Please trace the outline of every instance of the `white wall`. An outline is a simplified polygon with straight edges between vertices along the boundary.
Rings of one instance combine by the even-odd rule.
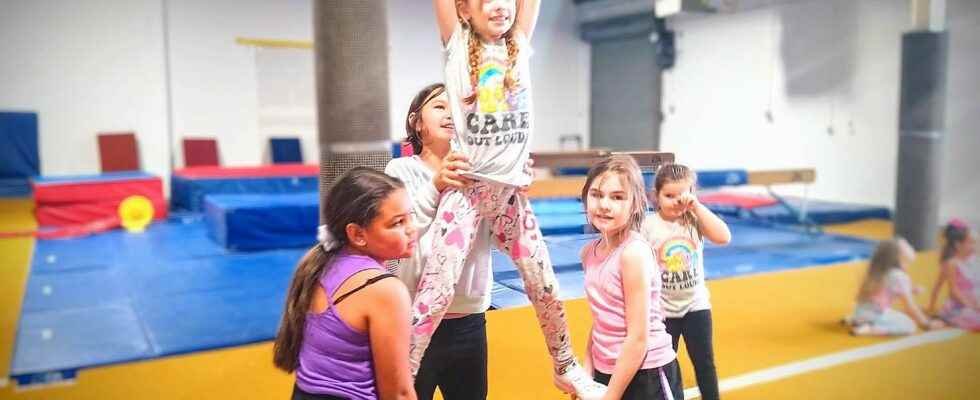
[[[19,0],[0,2],[0,81],[0,108],[37,112],[39,119],[39,147],[42,175],[99,173],[96,133],[108,131],[134,131],[137,135],[143,168],[153,173],[166,174],[169,154],[166,138],[162,27],[160,1],[106,0],[81,2],[50,0]]]
[[[817,181],[809,192],[817,198],[893,206],[896,187],[901,34],[910,28],[908,2],[888,0],[795,2],[741,13],[672,18],[668,24],[677,31],[677,65],[664,76],[662,147],[677,154],[680,161],[701,169],[742,167],[754,169],[809,167],[817,169]],[[980,29],[977,25],[978,1],[960,0],[949,4],[951,37],[948,141],[952,150],[948,154],[942,215],[976,213],[978,190],[975,178],[962,172],[980,170],[975,153],[980,149],[975,128],[980,122],[978,76]],[[772,123],[766,119],[766,110],[772,111]],[[799,188],[787,188],[787,192],[800,194]]]
[[[949,18],[950,44],[947,113],[947,132],[946,147],[948,156],[944,165],[943,198],[941,213],[946,218],[957,216],[972,221],[976,226],[980,226],[980,179],[976,176],[980,168],[980,74],[980,2],[973,0],[953,0],[948,3]]]
[[[537,126],[532,139],[532,149],[537,150],[559,150],[558,137],[564,134],[581,134],[587,145],[589,124],[589,76],[590,72],[589,45],[578,38],[572,0],[548,0],[542,2],[539,20],[531,43],[534,50],[531,65]],[[389,0],[388,20],[389,24],[390,100],[392,139],[404,139],[404,119],[411,100],[419,89],[431,83],[442,80],[442,58],[439,36],[431,3],[400,0]]]
[[[291,108],[270,116],[260,110],[257,57],[264,50],[235,43],[236,37],[312,41],[312,4],[310,0],[263,1],[259,0],[219,0],[203,2],[188,0],[87,0],[83,1],[15,0],[0,2],[0,76],[4,77],[0,98],[1,109],[38,111],[40,120],[40,149],[43,175],[95,173],[99,172],[96,132],[130,130],[137,133],[144,170],[167,177],[172,155],[177,168],[183,165],[180,142],[183,137],[217,137],[223,165],[254,165],[268,160],[267,136],[292,133],[302,135],[305,159],[312,162],[318,158],[316,133],[302,128],[306,110]],[[589,92],[589,46],[577,38],[572,0],[544,2],[533,44],[535,51],[532,67],[539,124],[533,144],[535,149],[557,149],[560,134],[581,133],[587,140]],[[391,138],[403,138],[403,119],[410,99],[423,85],[442,79],[440,47],[430,3],[399,0],[389,0]],[[170,81],[174,138],[168,144],[167,91],[165,41],[169,46]],[[167,35],[164,30],[164,4],[168,15]]]
[[[217,0],[211,1],[169,0],[169,28],[173,101],[175,161],[178,166],[183,165],[180,142],[183,137],[213,137],[217,139],[222,164],[231,166],[260,164],[268,157],[268,136],[273,132],[259,132],[259,105],[256,63],[256,53],[263,50],[235,43],[235,39],[241,37],[250,38],[312,41],[312,4],[310,0],[267,1],[263,0]],[[315,131],[294,132],[302,136],[305,160],[315,163],[318,158]],[[308,50],[309,58],[313,57],[312,50]]]

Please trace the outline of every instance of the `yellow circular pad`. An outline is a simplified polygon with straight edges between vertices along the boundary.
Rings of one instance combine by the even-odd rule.
[[[135,233],[143,232],[148,224],[152,221],[154,214],[154,207],[150,200],[143,196],[137,195],[126,197],[120,204],[118,210],[121,224],[128,232]]]

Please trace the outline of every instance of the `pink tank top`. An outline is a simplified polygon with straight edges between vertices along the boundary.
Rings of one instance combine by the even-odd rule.
[[[958,290],[966,296],[973,297],[973,300],[976,301],[975,287],[975,283],[971,281],[969,272],[966,268],[966,266],[963,262],[956,260],[952,260],[953,267],[952,271],[951,284],[957,287]],[[961,307],[965,306],[952,297],[950,297],[950,301]]]
[[[649,245],[639,233],[632,232],[626,240],[604,258],[597,257],[596,252],[599,240],[594,241],[587,245],[583,261],[583,267],[585,271],[585,289],[593,319],[591,353],[594,367],[600,372],[611,374],[620,355],[627,331],[626,326],[625,305],[620,264],[620,256],[624,248],[635,240],[649,248]],[[676,355],[672,348],[670,335],[665,331],[664,316],[661,300],[662,281],[656,265],[648,265],[651,270],[650,319],[646,355],[640,369],[650,369],[664,366],[675,359]]]

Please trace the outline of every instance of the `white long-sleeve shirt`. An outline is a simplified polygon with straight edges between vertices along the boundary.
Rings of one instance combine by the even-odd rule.
[[[432,235],[429,229],[434,221],[439,199],[439,195],[432,181],[435,173],[417,156],[392,159],[385,168],[385,174],[402,179],[413,204],[413,214],[418,234],[418,242],[412,257],[398,260],[395,275],[405,283],[414,299],[424,263],[425,251],[432,248]],[[455,287],[455,295],[447,313],[470,314],[484,312],[489,308],[491,300],[492,278],[491,251],[492,243],[489,230],[489,221],[484,220],[479,223],[472,250],[466,259]]]

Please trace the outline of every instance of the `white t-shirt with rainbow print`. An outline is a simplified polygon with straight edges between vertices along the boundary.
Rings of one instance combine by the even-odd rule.
[[[524,171],[530,148],[530,136],[533,126],[529,59],[531,52],[530,44],[522,34],[515,37],[519,50],[512,74],[515,84],[509,91],[503,86],[508,66],[508,51],[503,39],[498,43],[484,43],[479,65],[477,96],[473,103],[467,105],[464,100],[474,92],[470,78],[469,55],[468,51],[470,32],[458,23],[444,50],[445,64],[445,79],[456,135],[452,141],[453,149],[468,156],[472,167],[472,177],[508,185],[521,186],[530,184],[530,176]]]
[[[642,228],[642,233],[651,246],[660,269],[663,286],[662,296],[664,312],[667,318],[680,318],[689,312],[711,309],[710,296],[705,283],[703,260],[703,240],[698,237],[696,229],[677,222],[669,222],[662,219],[658,213],[654,213],[646,218]]]

